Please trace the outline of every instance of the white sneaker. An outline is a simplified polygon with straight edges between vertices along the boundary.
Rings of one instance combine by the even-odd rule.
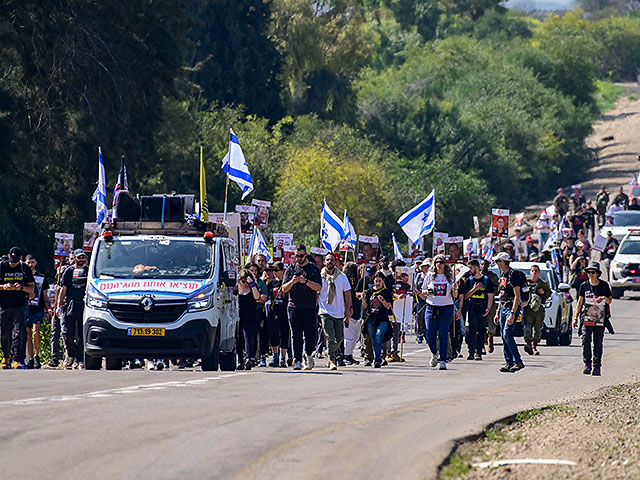
[[[304,368],[304,370],[311,370],[313,367],[314,369],[315,363],[314,358],[310,356],[307,356]]]
[[[294,366],[293,370],[302,370],[303,367],[302,366],[301,362],[296,362]]]
[[[437,366],[438,364],[438,356],[436,355],[432,355],[430,362],[430,366],[433,367]]]
[[[440,362],[439,370],[447,370],[446,362]]]
[[[145,362],[146,362],[146,370],[151,371],[151,370],[155,370],[156,366],[155,367],[155,362],[152,360],[147,359]]]

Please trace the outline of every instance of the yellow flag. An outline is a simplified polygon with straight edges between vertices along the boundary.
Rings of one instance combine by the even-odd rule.
[[[204,164],[203,151],[203,146],[201,146],[200,151],[200,207],[201,219],[204,223],[209,221],[209,213],[207,196],[206,183],[206,176]]]

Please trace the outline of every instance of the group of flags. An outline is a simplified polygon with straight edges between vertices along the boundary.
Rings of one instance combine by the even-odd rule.
[[[324,200],[321,212],[321,244],[332,252],[341,244],[355,251],[357,241],[355,229],[346,211],[341,220],[331,209]],[[416,244],[420,238],[432,232],[435,226],[435,191],[433,190],[425,199],[398,219],[398,223],[412,243]],[[242,200],[251,193],[255,187],[242,149],[234,132],[230,129],[229,149],[222,161],[222,169],[227,177],[227,182],[232,179],[242,190]],[[106,180],[104,164],[101,148],[98,146],[98,185],[91,199],[96,203],[96,221],[100,226],[107,217],[108,211],[106,199]],[[200,147],[200,220],[208,222],[209,213],[206,186],[206,176],[203,147]],[[250,253],[264,253],[270,261],[268,248],[260,229],[255,228],[250,244]],[[115,207],[117,194],[122,190],[128,191],[128,181],[124,155],[121,160],[121,168],[113,195],[113,206]],[[403,255],[394,234],[392,234],[395,258],[402,259]],[[225,191],[225,215],[227,193]]]

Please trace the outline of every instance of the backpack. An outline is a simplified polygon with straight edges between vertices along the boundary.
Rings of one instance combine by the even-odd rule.
[[[528,307],[533,311],[536,312],[540,311],[543,305],[542,298],[537,293],[533,293],[529,296],[531,297],[529,303]]]
[[[511,280],[513,275],[521,276],[524,280],[521,290],[520,307],[523,308],[528,306],[531,300],[531,295],[529,285],[526,277],[524,273],[520,272],[519,270],[511,269],[509,273],[508,282],[513,286],[513,284]]]

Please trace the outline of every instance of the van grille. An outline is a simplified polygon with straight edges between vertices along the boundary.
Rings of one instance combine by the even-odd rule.
[[[119,321],[129,323],[170,323],[175,321],[182,316],[187,307],[186,301],[179,302],[173,301],[164,302],[162,301],[157,301],[151,310],[147,312],[142,307],[139,302],[115,302],[109,301],[108,308],[114,317]]]

